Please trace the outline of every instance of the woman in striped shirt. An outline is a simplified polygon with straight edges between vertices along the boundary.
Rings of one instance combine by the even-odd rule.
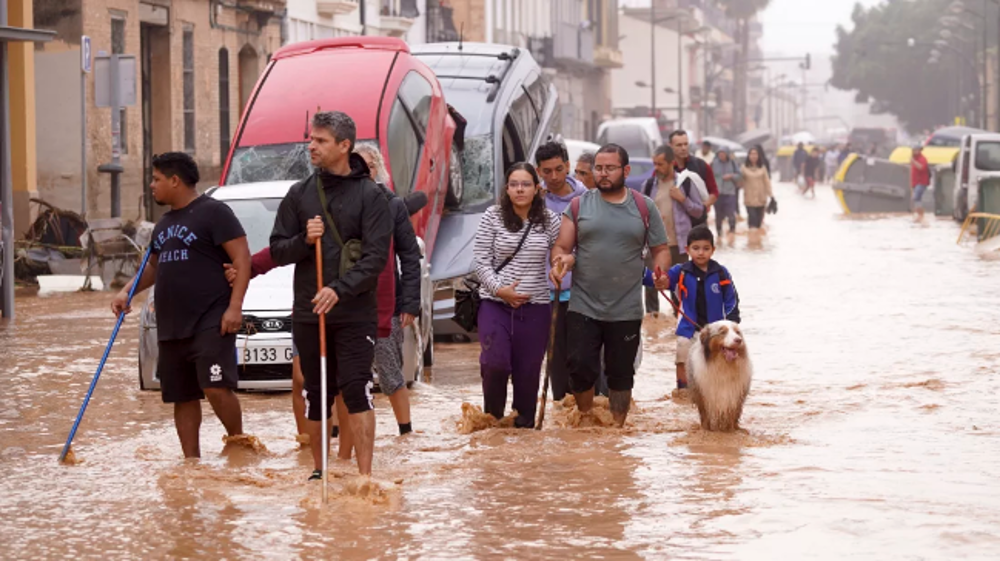
[[[478,329],[482,352],[480,358],[484,398],[484,411],[499,419],[504,416],[508,378],[513,382],[513,408],[517,413],[515,427],[533,428],[540,380],[541,367],[549,337],[550,298],[546,270],[549,252],[559,234],[560,218],[545,207],[543,192],[535,168],[528,163],[517,163],[507,171],[505,188],[498,204],[487,209],[478,228],[474,245],[474,256],[482,300],[478,318]]]

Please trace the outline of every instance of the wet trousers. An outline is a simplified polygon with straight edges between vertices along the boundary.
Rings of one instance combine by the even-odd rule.
[[[729,222],[729,232],[735,232],[736,226],[736,212],[738,204],[737,199],[738,195],[734,194],[732,195],[720,194],[717,201],[714,206],[718,235],[722,237],[724,220]]]
[[[554,343],[552,354],[552,363],[549,367],[552,401],[562,401],[569,392],[568,350],[571,343],[568,337],[566,319],[568,308],[568,301],[552,305],[558,305]],[[597,395],[608,396],[607,378],[604,372],[602,356],[602,364],[601,373],[596,384],[595,389]]]
[[[484,299],[481,304],[478,317],[478,330],[481,348],[480,362],[484,399],[484,411],[500,420],[504,415],[507,396],[508,379],[513,383],[513,409],[519,414],[514,423],[516,427],[529,428],[534,427],[542,364],[549,341],[551,313],[551,304],[527,304],[516,309],[496,301]]]

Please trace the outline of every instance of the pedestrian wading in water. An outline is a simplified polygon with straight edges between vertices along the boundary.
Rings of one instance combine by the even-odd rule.
[[[707,226],[703,225],[691,229],[687,239],[687,251],[692,261],[675,265],[666,273],[668,289],[679,296],[681,313],[676,330],[677,340],[675,364],[677,388],[682,390],[688,386],[688,377],[686,367],[693,337],[702,328],[717,321],[726,320],[739,323],[740,319],[738,294],[732,278],[727,269],[712,259],[715,251],[715,238]],[[652,274],[647,272],[645,282],[651,284],[654,280]]]
[[[569,353],[570,388],[582,413],[588,413],[593,407],[594,387],[600,372],[602,346],[608,381],[611,412],[619,426],[624,424],[630,407],[635,371],[634,361],[641,341],[640,332],[643,315],[642,288],[645,248],[651,248],[654,266],[664,271],[670,268],[670,250],[664,224],[651,199],[626,187],[625,180],[630,171],[628,153],[618,145],[609,144],[598,150],[594,166],[597,188],[574,200],[563,215],[558,239],[552,251],[552,282],[560,284],[568,271],[574,271],[567,320],[568,337],[574,342]],[[654,280],[658,288],[667,289],[669,282],[665,275]]]
[[[760,231],[765,213],[765,208],[769,203],[769,199],[773,200],[772,188],[769,173],[764,164],[762,151],[755,146],[749,150],[746,160],[741,169],[744,187],[744,201],[747,209],[749,233],[748,237],[751,244],[760,243]]]
[[[481,303],[477,323],[481,348],[480,362],[485,412],[499,419],[504,417],[508,379],[513,383],[513,408],[517,413],[514,425],[519,428],[534,428],[542,362],[549,339],[551,303],[549,286],[546,275],[547,258],[558,234],[560,225],[558,216],[547,208],[537,173],[529,163],[517,163],[507,171],[505,188],[501,193],[499,204],[489,207],[481,220],[474,242],[474,259],[480,286]]]
[[[242,303],[249,283],[251,258],[246,235],[238,219],[226,204],[197,192],[195,187],[200,178],[198,168],[191,156],[184,153],[167,153],[153,158],[151,190],[155,202],[171,207],[156,225],[151,240],[151,257],[141,278],[134,279],[117,294],[111,305],[112,313],[128,312],[128,294],[133,283],[138,283],[136,293],[155,285],[158,345],[159,349],[157,368],[164,402],[174,404],[174,418],[184,457],[200,458],[201,399],[207,398],[230,437],[243,434],[240,402],[234,391],[237,387],[236,334],[242,324]],[[222,266],[229,262],[241,271],[230,286]]]
[[[299,352],[304,379],[307,425],[316,470],[311,478],[321,479],[323,439],[330,435],[320,435],[320,422],[322,417],[321,402],[319,315],[325,314],[328,367],[328,407],[340,393],[345,410],[339,416],[341,440],[348,432],[353,438],[359,471],[363,475],[371,474],[375,429],[372,367],[378,334],[377,283],[389,257],[392,228],[388,202],[372,178],[364,159],[353,152],[356,130],[353,120],[341,112],[320,112],[313,116],[309,147],[314,173],[291,187],[279,207],[270,239],[271,256],[276,265],[294,264],[293,340]],[[316,243],[322,244],[324,286],[317,293]]]
[[[539,147],[536,153],[536,159],[543,182],[545,206],[558,217],[565,210],[572,200],[587,192],[587,187],[577,179],[569,177],[569,157],[566,148],[557,142],[550,142]],[[552,359],[549,369],[553,400],[561,401],[569,390],[569,380],[567,366],[568,340],[565,320],[570,297],[571,275],[568,274],[563,280],[560,291],[550,281],[549,286],[552,296],[552,304],[556,309],[555,333],[553,339]]]
[[[370,144],[361,144],[355,150],[364,158],[371,172],[371,176],[389,202],[389,210],[393,225],[392,250],[385,269],[380,277],[379,290],[379,315],[380,331],[375,350],[375,368],[378,374],[380,390],[388,397],[398,424],[400,436],[412,432],[409,394],[403,374],[403,352],[404,330],[413,325],[421,310],[420,293],[421,284],[420,249],[410,219],[410,212],[405,201],[385,186],[388,175],[382,156],[377,146]],[[389,322],[389,333],[383,332],[385,322]]]

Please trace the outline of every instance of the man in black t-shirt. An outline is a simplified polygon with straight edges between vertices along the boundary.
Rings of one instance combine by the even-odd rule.
[[[242,417],[240,403],[234,391],[238,381],[235,340],[242,321],[242,303],[249,282],[251,258],[245,232],[232,211],[225,203],[197,193],[195,186],[199,179],[198,169],[193,159],[185,153],[168,153],[153,158],[152,194],[157,203],[172,208],[160,220],[153,232],[150,259],[142,276],[126,285],[116,296],[111,305],[113,313],[127,312],[128,291],[137,282],[136,293],[155,285],[155,295],[159,352],[157,369],[161,383],[163,402],[174,404],[176,426],[185,458],[200,457],[199,431],[202,417],[200,400],[206,397],[230,436],[242,434]],[[231,287],[225,276],[223,266],[229,262],[239,272]]]

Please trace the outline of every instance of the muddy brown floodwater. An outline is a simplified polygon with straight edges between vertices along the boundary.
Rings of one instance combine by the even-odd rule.
[[[22,294],[17,324],[0,327],[0,558],[422,558],[795,559],[814,558],[925,559],[996,558],[1000,545],[1000,332],[1000,262],[984,260],[954,243],[958,228],[952,221],[930,219],[922,226],[900,216],[853,220],[841,217],[829,188],[819,187],[817,200],[802,200],[789,185],[780,185],[781,213],[766,220],[771,227],[762,250],[747,249],[745,235],[716,255],[732,272],[741,296],[744,328],[757,373],[742,422],[748,433],[709,436],[698,430],[695,408],[671,397],[673,346],[668,322],[650,326],[645,335],[645,358],[637,379],[635,413],[626,429],[568,428],[567,411],[552,403],[544,431],[496,428],[462,435],[457,428],[463,401],[480,405],[475,345],[440,345],[434,372],[413,391],[415,436],[398,438],[387,401],[379,396],[375,472],[382,483],[377,497],[358,490],[351,466],[335,464],[329,507],[320,506],[318,485],[305,483],[312,463],[296,442],[288,395],[242,394],[247,432],[259,437],[267,452],[234,445],[224,451],[221,425],[206,411],[200,464],[181,460],[169,409],[137,386],[137,317],[127,320],[75,442],[79,465],[61,466],[55,461],[113,325],[106,294],[77,294],[44,299]]]

